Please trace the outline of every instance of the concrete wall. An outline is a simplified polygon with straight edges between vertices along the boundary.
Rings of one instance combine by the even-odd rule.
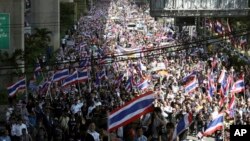
[[[0,13],[9,13],[10,15],[10,48],[6,50],[2,50],[4,51],[8,51],[10,53],[11,53],[16,49],[24,49],[24,0],[0,0]]]
[[[51,44],[54,48],[55,50],[59,48],[60,46],[60,4],[60,0],[31,0],[31,26],[33,29],[37,27],[38,28],[46,28],[50,31],[52,32],[51,40]]]
[[[10,41],[9,45],[10,45],[9,49],[5,49],[1,51],[6,51],[11,54],[12,53],[17,49],[20,49],[24,50],[24,0],[0,0],[0,13],[9,13],[10,17]],[[7,86],[13,82],[12,80],[14,79],[12,75],[8,74],[10,73],[14,70],[11,69],[0,69],[0,94],[3,94],[3,91],[6,90],[6,86]],[[10,64],[8,64],[4,62],[0,62],[0,64],[3,68],[3,66],[11,68],[10,67],[12,66],[5,66]],[[24,64],[21,61],[17,63]]]

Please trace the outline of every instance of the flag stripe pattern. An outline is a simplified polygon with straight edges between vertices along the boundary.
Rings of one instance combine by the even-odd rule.
[[[139,118],[140,118],[140,116],[153,111],[153,102],[155,99],[154,93],[151,91],[150,91],[135,98],[121,107],[117,109],[112,112],[111,113],[108,118],[108,130],[111,131],[112,131],[133,121]]]
[[[190,112],[189,114],[184,115],[184,117],[179,121],[177,125],[174,133],[174,137],[172,138],[176,139],[177,137],[178,136],[190,126],[193,120],[193,116]]]
[[[233,84],[231,91],[231,93],[238,93],[244,91],[244,87],[245,89],[244,85],[244,81],[245,80],[241,79],[237,81]]]
[[[220,114],[213,120],[209,123],[208,127],[204,133],[203,134],[204,136],[208,136],[212,134],[218,130],[221,130],[223,127],[223,120],[224,116],[222,112],[221,114]]]
[[[73,84],[77,82],[77,71],[75,71],[75,72],[66,78],[65,78],[64,82],[62,86],[67,86]]]
[[[185,93],[190,93],[194,91],[198,86],[198,83],[196,77],[194,77],[194,79],[187,84],[185,86]]]
[[[78,82],[82,82],[88,80],[88,70],[86,69],[82,71],[78,71],[78,79],[77,77]]]
[[[14,84],[10,86],[7,88],[9,95],[9,96],[13,96],[17,91],[21,89],[26,88],[26,85],[25,78],[22,79],[18,81]]]
[[[69,70],[67,69],[63,69],[65,70],[61,70],[55,73],[53,77],[53,80],[54,82],[59,81],[67,77],[68,77],[69,74]]]

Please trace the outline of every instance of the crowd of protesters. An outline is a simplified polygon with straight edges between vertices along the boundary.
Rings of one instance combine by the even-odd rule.
[[[213,44],[215,49],[213,53],[196,45],[194,49],[177,50],[183,38],[189,39],[193,37],[182,37],[181,33],[177,33],[169,24],[162,24],[149,16],[147,5],[138,6],[126,0],[119,0],[110,2],[96,4],[89,10],[89,15],[81,18],[66,34],[62,41],[62,46],[56,57],[58,65],[53,70],[69,68],[72,73],[79,65],[79,62],[86,61],[90,61],[85,67],[89,73],[89,78],[87,81],[70,85],[66,87],[62,87],[62,82],[57,82],[51,83],[47,89],[43,90],[38,89],[30,94],[27,101],[23,100],[17,101],[11,104],[6,113],[6,119],[4,126],[1,130],[0,141],[47,141],[55,140],[62,141],[99,141],[103,140],[126,141],[144,141],[148,140],[155,141],[168,141],[173,140],[173,136],[176,124],[185,114],[189,113],[193,114],[194,121],[189,128],[179,135],[178,140],[186,140],[188,135],[195,136],[200,132],[204,132],[212,119],[221,112],[226,111],[225,114],[224,130],[212,135],[217,140],[227,139],[227,133],[230,124],[250,124],[250,93],[249,82],[250,70],[249,66],[234,67],[232,62],[231,55],[224,53],[226,48],[224,43],[217,43]],[[148,113],[137,120],[112,132],[107,132],[107,117],[109,112],[123,105],[128,101],[149,90],[153,90],[158,96],[153,104],[155,108],[153,113]],[[224,95],[219,92],[220,84],[217,82],[222,70],[227,70],[227,76],[232,78],[232,84],[243,76],[245,85],[244,91],[236,94],[236,103],[233,109],[228,110],[228,105],[232,98],[232,93]],[[182,79],[194,71],[199,85],[195,90],[189,93],[185,93],[185,84],[187,80]],[[136,85],[146,78],[150,86],[140,91],[135,85],[129,89],[126,88],[127,81],[132,74]],[[208,74],[213,76],[216,88],[212,96],[208,94]],[[140,51],[139,55],[136,59],[131,56],[125,54],[121,49],[133,50]],[[104,69],[106,74],[103,79],[96,78],[96,74]],[[54,72],[47,74],[43,74],[44,81],[48,81]],[[164,46],[177,46],[173,49],[165,49]],[[101,63],[103,57],[105,62]],[[127,25],[136,25],[130,27]]]

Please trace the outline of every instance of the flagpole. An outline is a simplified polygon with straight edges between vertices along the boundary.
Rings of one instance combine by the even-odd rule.
[[[243,76],[243,80],[244,88],[243,92],[244,96],[244,102],[246,99],[246,97],[245,94],[246,96],[245,91],[246,91],[245,87],[244,74]]]
[[[48,89],[47,89],[45,97],[47,97],[50,89],[51,87],[51,83],[53,83],[53,82],[52,80],[49,84]],[[51,94],[49,94],[51,101],[52,99]]]
[[[28,101],[28,95],[27,82],[27,78],[25,73],[25,85],[26,95],[25,93],[26,97],[26,104]]]
[[[222,131],[223,141],[225,141],[225,115],[223,115],[223,130]]]

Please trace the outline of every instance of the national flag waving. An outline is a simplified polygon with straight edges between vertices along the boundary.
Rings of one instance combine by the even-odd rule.
[[[220,113],[216,118],[209,123],[207,128],[203,134],[204,136],[208,136],[219,130],[222,130],[223,127],[224,115],[223,113]]]
[[[79,68],[85,69],[83,68],[85,68],[91,64],[90,62],[90,58],[86,58],[82,60],[79,62]]]
[[[132,87],[132,77],[129,77],[125,84],[125,89],[128,93],[131,89]]]
[[[38,62],[35,66],[34,73],[34,79],[36,79],[40,76],[41,72],[41,67],[39,63]]]
[[[117,88],[121,86],[120,85],[122,81],[124,74],[122,73],[120,73],[114,82],[114,83]]]
[[[101,79],[106,79],[107,78],[106,71],[104,68],[103,70],[98,73],[98,78]]]
[[[178,136],[190,126],[193,120],[193,115],[190,113],[189,113],[185,115],[184,116],[178,123],[175,130],[173,137],[173,139],[176,139],[177,137]]]
[[[89,70],[85,69],[81,71],[78,70],[77,74],[78,72],[78,74],[77,78],[78,82],[83,82],[87,80],[88,80],[88,71]]]
[[[244,78],[240,79],[234,83],[231,89],[231,93],[236,93],[243,92],[245,89],[244,83],[244,79],[242,79]]]
[[[125,104],[125,105],[111,112],[108,117],[108,130],[111,131],[115,130],[122,126],[124,126],[132,122],[141,117],[141,116],[153,111],[153,102],[155,99],[155,95],[152,90],[137,97],[126,103]]]
[[[192,80],[185,85],[185,93],[190,93],[194,91],[198,86],[198,81],[196,77],[194,77],[193,80]]]
[[[53,80],[54,82],[59,81],[67,77],[68,77],[69,73],[69,70],[68,69],[64,69],[64,70],[57,71],[53,76]]]
[[[196,71],[193,71],[190,73],[181,80],[184,82],[185,82],[194,77],[195,75],[196,77]]]
[[[220,76],[219,77],[218,82],[221,83],[226,79],[226,70],[223,69],[221,72]]]
[[[215,86],[213,73],[212,72],[208,74],[208,97],[210,101],[211,101],[214,94],[215,91],[216,93],[216,86]]]
[[[12,96],[14,95],[19,91],[17,90],[24,89],[26,88],[26,79],[24,78],[20,80],[15,83],[7,88],[7,89],[9,96]]]
[[[147,79],[146,79],[141,82],[142,83],[137,84],[137,88],[140,90],[143,90],[149,87],[149,83]]]
[[[77,71],[74,71],[76,72],[72,72],[74,73],[70,75],[66,78],[65,79],[62,85],[62,86],[66,86],[71,85],[77,82],[78,79],[77,74],[78,76]]]

